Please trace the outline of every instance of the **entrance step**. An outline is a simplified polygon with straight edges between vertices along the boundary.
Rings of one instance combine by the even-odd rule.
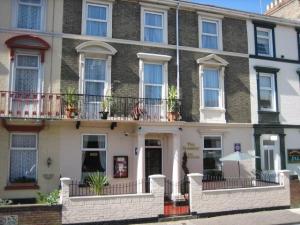
[[[160,223],[161,222],[165,222],[174,221],[185,220],[196,219],[197,217],[197,215],[185,215],[181,216],[177,216],[163,217],[158,219]]]

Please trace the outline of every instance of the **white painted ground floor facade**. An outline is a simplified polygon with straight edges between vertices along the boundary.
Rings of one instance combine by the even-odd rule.
[[[109,184],[132,182],[138,182],[144,180],[151,174],[163,174],[175,184],[184,178],[184,172],[182,168],[182,160],[184,152],[188,153],[186,165],[190,173],[202,173],[211,175],[238,176],[238,168],[236,163],[228,162],[220,163],[218,159],[233,152],[236,146],[240,146],[242,152],[248,152],[254,156],[254,148],[253,127],[249,124],[221,124],[177,123],[156,123],[118,122],[114,125],[109,121],[83,121],[79,124],[73,121],[48,121],[43,125],[43,129],[39,132],[23,132],[15,127],[14,131],[9,131],[5,128],[1,127],[0,165],[1,169],[0,180],[0,198],[36,198],[36,191],[49,192],[59,187],[59,177],[68,177],[74,180],[83,181],[90,172],[97,171],[103,172],[109,179]],[[255,168],[255,159],[241,162],[241,177],[247,177],[254,174]],[[172,187],[172,196],[180,195],[179,185]],[[31,183],[35,180],[38,187],[25,187],[27,182]],[[138,186],[136,192],[144,192],[146,187]],[[18,182],[24,183],[20,187],[15,187]],[[35,125],[28,121],[21,124]],[[27,146],[34,142],[31,146]]]

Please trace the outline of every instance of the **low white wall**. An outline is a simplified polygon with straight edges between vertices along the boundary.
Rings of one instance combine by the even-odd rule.
[[[203,175],[199,174],[189,174],[190,184],[190,211],[200,214],[223,212],[239,210],[247,210],[263,208],[282,207],[290,206],[290,197],[289,176],[287,171],[280,172],[280,184],[276,186],[264,187],[242,188],[243,189],[216,190],[202,191],[202,181]]]
[[[164,213],[164,181],[165,177],[162,175],[152,175],[150,178],[150,194],[138,194],[120,195],[100,196],[78,197],[69,197],[69,190],[70,179],[66,178],[62,178],[61,202],[63,206],[62,213],[62,224],[68,224],[109,221],[134,219],[145,218],[155,218]]]

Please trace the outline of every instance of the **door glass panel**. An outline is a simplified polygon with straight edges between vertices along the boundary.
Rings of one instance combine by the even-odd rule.
[[[270,170],[274,170],[274,151],[273,150],[269,150],[270,165]]]
[[[265,168],[263,169],[268,170],[269,170],[269,161],[268,150],[265,150],[264,153],[264,164]]]

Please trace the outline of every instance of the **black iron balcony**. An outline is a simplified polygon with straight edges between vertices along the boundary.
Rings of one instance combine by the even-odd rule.
[[[180,100],[174,99],[159,99],[141,98],[125,97],[103,96],[72,94],[22,93],[16,92],[0,92],[0,117],[5,118],[52,119],[97,120],[132,120],[149,121],[154,122],[167,121],[171,122],[180,120],[181,116],[181,104]]]

